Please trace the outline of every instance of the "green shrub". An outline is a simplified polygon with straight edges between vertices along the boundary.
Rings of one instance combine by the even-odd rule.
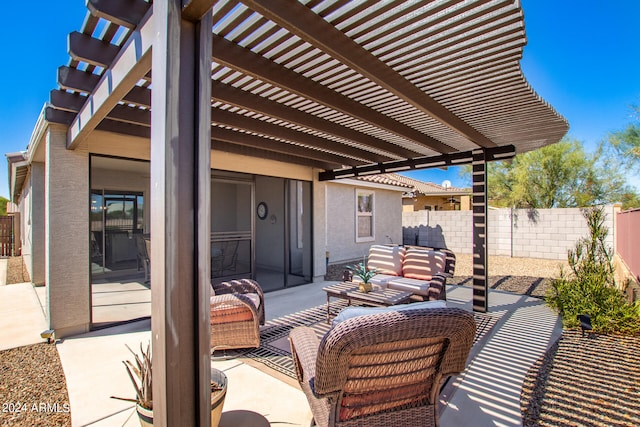
[[[619,333],[633,335],[640,335],[640,304],[629,304],[620,290],[616,287],[613,262],[613,251],[604,243],[609,231],[604,225],[605,213],[601,206],[582,210],[589,228],[589,236],[579,239],[574,249],[568,251],[568,262],[571,271],[567,274],[563,271],[558,279],[554,280],[546,298],[547,304],[558,312],[562,316],[564,328],[574,328],[580,326],[576,315],[585,314],[590,316],[594,332],[603,333]]]

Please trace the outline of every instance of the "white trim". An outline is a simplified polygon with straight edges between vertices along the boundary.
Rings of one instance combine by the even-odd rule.
[[[369,189],[359,188],[355,188],[354,196],[355,196],[354,200],[355,234],[355,242],[358,243],[375,241],[375,229],[376,207],[375,202],[376,200],[375,191]],[[365,236],[361,237],[358,235],[359,229],[359,217],[371,217],[371,236]],[[369,195],[371,198],[371,207],[370,205],[371,212],[362,214],[359,213],[359,195]]]

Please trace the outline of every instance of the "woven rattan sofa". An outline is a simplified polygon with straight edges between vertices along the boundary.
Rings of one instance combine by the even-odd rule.
[[[260,346],[260,332],[259,327],[265,323],[264,300],[264,295],[260,286],[256,281],[249,279],[238,279],[219,283],[212,286],[212,295],[210,299],[210,314],[211,330],[210,341],[211,351],[239,348],[256,348]]]
[[[370,282],[374,284],[398,290],[413,292],[412,300],[418,301],[431,300],[446,300],[446,278],[453,276],[455,268],[455,255],[451,250],[414,246],[372,245],[369,250],[369,254],[367,264],[370,269],[375,269],[377,273]]]
[[[474,337],[476,328],[472,313],[456,308],[417,308],[427,303],[409,304],[415,308],[401,311],[393,310],[350,318],[336,325],[320,341],[312,329],[305,327],[295,328],[290,334],[292,354],[298,380],[309,402],[317,426],[438,426],[438,396],[443,380],[464,370]]]

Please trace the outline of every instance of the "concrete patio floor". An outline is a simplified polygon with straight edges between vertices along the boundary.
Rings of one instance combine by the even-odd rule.
[[[463,374],[449,381],[441,396],[440,426],[522,426],[519,401],[522,383],[528,369],[562,333],[561,324],[557,316],[538,299],[499,291],[489,291],[490,314],[498,319],[496,324],[474,349],[468,368]],[[63,340],[57,346],[67,382],[73,426],[139,426],[132,403],[114,399],[110,396],[132,397],[132,387],[122,364],[130,355],[124,344],[136,349],[150,341],[150,319],[95,331]],[[243,421],[251,426],[270,425],[308,426],[311,419],[308,403],[294,381],[283,381],[238,360],[212,361],[212,366],[224,371],[230,381],[221,426],[241,426]],[[326,297],[322,290],[323,282],[267,293],[265,299],[267,318],[272,319],[304,309],[326,303]],[[0,286],[0,301],[18,297],[32,302],[21,307],[20,316],[4,307],[0,307],[0,324],[4,332],[16,323],[44,324],[42,308],[33,288],[26,285]],[[471,309],[472,290],[468,287],[448,286],[448,305]],[[41,326],[35,326],[23,333],[34,342],[40,342]],[[2,334],[0,345],[5,341],[11,346],[11,339]]]

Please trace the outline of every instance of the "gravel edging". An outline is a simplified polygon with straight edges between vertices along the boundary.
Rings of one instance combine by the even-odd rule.
[[[618,427],[640,425],[640,337],[629,337],[589,334],[583,337],[581,332],[576,330],[565,330],[559,340],[529,369],[524,381],[521,396],[521,409],[524,427],[545,426],[563,427],[569,426]]]
[[[70,408],[66,382],[55,344],[41,343],[7,350],[0,351],[0,426],[71,426]]]

